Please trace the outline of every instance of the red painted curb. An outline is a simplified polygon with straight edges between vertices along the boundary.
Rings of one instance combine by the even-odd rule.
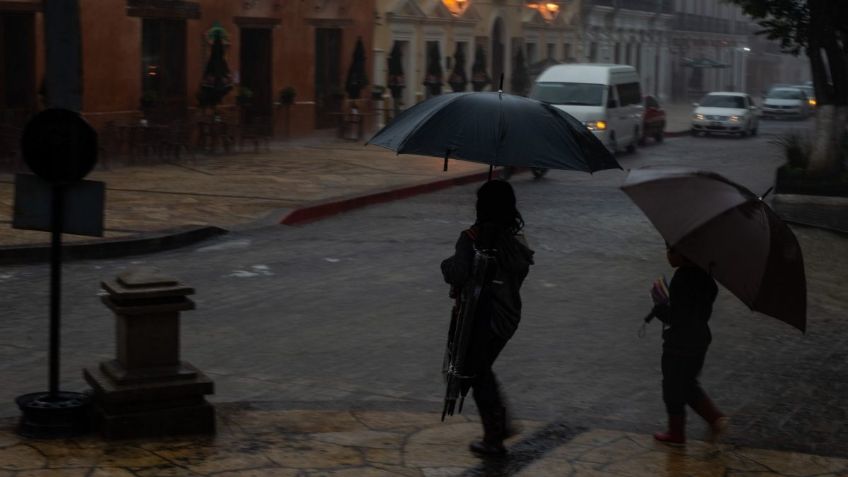
[[[318,202],[295,209],[281,219],[280,224],[287,225],[296,225],[316,221],[326,217],[371,205],[393,201],[439,190],[454,186],[488,180],[489,172],[481,172],[461,176],[457,176],[446,179],[415,184],[366,194],[365,195],[330,199],[323,202]]]

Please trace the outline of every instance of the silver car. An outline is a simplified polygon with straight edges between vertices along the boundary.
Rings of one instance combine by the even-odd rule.
[[[770,90],[764,99],[762,109],[762,114],[764,118],[794,117],[799,118],[807,118],[810,114],[810,107],[808,95],[801,89],[796,87],[775,87]]]
[[[691,118],[691,132],[695,135],[702,133],[708,135],[712,133],[737,134],[743,137],[749,135],[757,135],[759,120],[757,109],[751,97],[745,93],[733,92],[714,92],[706,95],[700,102],[694,104],[695,108]]]

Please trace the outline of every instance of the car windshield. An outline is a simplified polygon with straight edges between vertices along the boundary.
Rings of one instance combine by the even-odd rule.
[[[607,86],[599,84],[575,83],[549,82],[537,82],[533,87],[530,94],[530,98],[556,105],[575,105],[598,106],[603,105],[603,97]]]
[[[801,91],[798,89],[773,89],[767,94],[767,98],[778,99],[801,99]]]
[[[744,102],[744,98],[741,96],[717,95],[706,95],[700,103],[700,106],[708,107],[741,109],[745,108]]]
[[[814,97],[814,88],[805,86],[800,86],[797,88],[805,92],[805,94],[809,97]]]

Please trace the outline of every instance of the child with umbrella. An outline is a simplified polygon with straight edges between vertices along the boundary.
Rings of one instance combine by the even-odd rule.
[[[714,441],[726,429],[728,420],[702,389],[697,379],[703,366],[707,350],[711,342],[711,334],[708,324],[718,289],[712,276],[667,244],[667,258],[670,265],[676,269],[666,296],[661,287],[655,287],[652,291],[654,306],[647,320],[655,316],[663,322],[663,351],[661,364],[663,376],[663,398],[668,416],[668,431],[654,433],[655,440],[673,445],[685,445],[685,405],[689,405],[709,424]]]

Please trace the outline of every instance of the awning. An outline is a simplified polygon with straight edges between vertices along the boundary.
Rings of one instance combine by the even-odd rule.
[[[721,63],[711,59],[703,57],[695,59],[691,58],[683,58],[683,67],[700,68],[726,68],[731,65]]]

